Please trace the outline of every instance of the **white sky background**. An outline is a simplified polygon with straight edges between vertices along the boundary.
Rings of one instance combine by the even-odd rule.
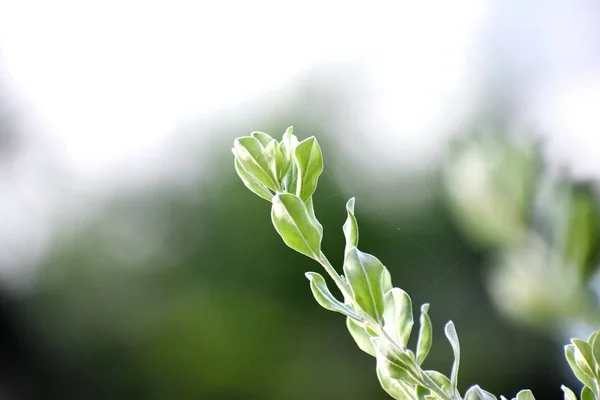
[[[469,110],[473,96],[479,93],[477,70],[484,63],[485,32],[496,12],[519,15],[520,9],[507,10],[499,5],[520,3],[488,0],[420,1],[228,1],[105,1],[101,2],[0,0],[0,58],[19,96],[32,105],[45,128],[39,142],[53,145],[33,151],[53,151],[52,157],[92,188],[95,182],[111,182],[150,167],[177,123],[188,116],[205,115],[279,89],[304,70],[329,62],[357,66],[366,71],[363,114],[352,118],[370,135],[367,139],[379,152],[376,159],[406,168],[421,168],[434,160],[444,142],[441,130]],[[537,41],[528,37],[528,22],[503,27],[510,34],[503,39],[515,58],[528,57],[531,48],[522,48],[520,40],[541,51],[541,66],[558,65],[535,82],[524,102],[523,118],[547,129],[552,156],[572,166],[580,175],[593,172],[600,177],[600,65],[587,57],[599,43],[590,42],[589,37],[600,32],[589,27],[600,21],[585,5],[585,0],[572,1],[545,1],[546,14],[540,17],[536,27]],[[36,192],[35,183],[44,180],[44,171],[27,174],[28,183],[17,185],[27,193],[12,190],[13,195],[0,201],[1,214],[0,250],[11,242],[7,253],[16,259],[31,251],[33,241],[43,242],[47,215],[56,205]],[[27,225],[36,227],[34,232],[17,228]],[[402,158],[395,151],[399,148],[405,149]]]
[[[53,136],[60,142],[65,162],[72,163],[73,169],[85,174],[97,173],[115,163],[131,161],[132,155],[144,155],[160,143],[181,117],[198,113],[206,114],[281,86],[303,70],[327,62],[346,63],[366,69],[374,100],[364,108],[374,110],[372,117],[384,125],[393,123],[400,108],[413,117],[406,120],[408,130],[424,130],[434,113],[440,113],[440,103],[451,89],[457,92],[464,76],[474,31],[484,15],[484,3],[473,0],[461,0],[453,2],[368,2],[328,1],[177,2],[167,1],[135,2],[102,2],[95,6],[88,2],[31,2],[16,0],[6,6],[0,16],[0,44],[7,68],[19,88],[51,127]],[[428,142],[410,135],[402,138],[420,143]]]

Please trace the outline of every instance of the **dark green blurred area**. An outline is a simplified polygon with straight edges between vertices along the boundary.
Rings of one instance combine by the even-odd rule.
[[[200,133],[210,138],[209,158],[197,158],[198,178],[188,184],[156,184],[108,195],[87,219],[68,222],[40,267],[31,290],[14,295],[15,324],[30,377],[13,383],[25,394],[23,398],[274,400],[334,399],[357,400],[388,398],[377,382],[374,359],[358,350],[347,331],[343,317],[321,309],[313,299],[303,272],[320,269],[317,264],[286,247],[271,225],[269,204],[250,193],[236,177],[230,148],[234,138],[259,129],[278,137],[292,123],[300,139],[316,134],[323,149],[326,167],[315,196],[315,209],[325,231],[323,250],[339,270],[344,248],[342,229],[347,198],[356,196],[361,248],[381,259],[391,271],[394,284],[410,293],[415,307],[429,301],[435,330],[433,351],[424,367],[449,372],[452,352],[442,332],[444,323],[451,318],[456,324],[462,346],[461,391],[476,383],[496,394],[512,395],[522,388],[531,388],[539,399],[560,398],[560,383],[569,383],[562,357],[562,346],[544,336],[504,322],[492,307],[482,283],[488,254],[470,246],[450,220],[434,174],[407,175],[401,171],[381,171],[389,185],[375,188],[370,180],[355,181],[352,188],[344,187],[329,166],[337,165],[345,176],[362,176],[337,146],[340,140],[357,132],[343,132],[335,120],[351,110],[342,87],[317,81],[307,83],[287,105],[262,107],[259,101],[243,115],[222,115]],[[424,194],[417,202],[411,195],[415,190]],[[194,129],[193,120],[185,129]]]

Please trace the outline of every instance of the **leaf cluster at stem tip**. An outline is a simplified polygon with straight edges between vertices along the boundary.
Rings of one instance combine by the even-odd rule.
[[[299,142],[290,126],[279,142],[266,133],[258,132],[236,139],[232,150],[235,157],[235,169],[245,186],[258,196],[270,202],[272,223],[287,246],[317,261],[332,279],[343,296],[343,301],[332,294],[324,277],[316,272],[306,272],[312,293],[318,304],[345,317],[347,329],[359,348],[376,359],[376,373],[382,387],[392,398],[406,400],[493,400],[495,396],[476,385],[469,387],[463,398],[458,388],[458,377],[460,362],[460,345],[454,324],[450,320],[445,327],[445,334],[453,351],[454,360],[449,376],[437,371],[424,369],[423,364],[431,350],[433,335],[432,324],[428,314],[430,304],[423,304],[420,309],[416,349],[407,348],[414,324],[412,300],[404,290],[393,286],[390,273],[378,258],[358,249],[359,231],[354,211],[356,199],[352,198],[346,204],[347,217],[342,229],[345,239],[343,275],[338,274],[321,250],[323,227],[316,218],[312,198],[323,169],[323,159],[320,146],[314,136]],[[600,392],[599,378],[600,342],[595,333],[587,342],[575,339],[566,348],[567,359],[575,374],[584,385],[581,400],[598,399]],[[534,400],[533,394],[528,390],[521,390],[513,400]],[[564,386],[565,400],[577,400],[576,394]]]

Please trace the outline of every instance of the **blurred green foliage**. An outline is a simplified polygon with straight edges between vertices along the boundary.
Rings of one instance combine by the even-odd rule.
[[[497,308],[510,318],[520,323],[540,328],[551,334],[563,334],[555,329],[560,324],[569,325],[578,320],[588,324],[590,333],[596,329],[600,316],[597,297],[590,284],[597,270],[600,245],[600,203],[595,183],[591,181],[578,181],[563,170],[555,167],[546,161],[541,143],[530,134],[518,135],[510,131],[499,133],[477,132],[462,136],[450,147],[442,170],[443,184],[450,209],[458,225],[476,245],[484,246],[496,255],[488,280],[488,286]]]

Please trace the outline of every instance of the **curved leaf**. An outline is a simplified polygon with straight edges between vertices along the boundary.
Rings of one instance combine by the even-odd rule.
[[[273,177],[278,177],[278,171],[283,168],[283,155],[280,150],[280,144],[274,139],[265,146],[265,153],[267,157],[269,165],[269,170]]]
[[[268,134],[263,132],[257,131],[252,131],[251,136],[257,139],[262,145],[262,146],[266,148],[269,143],[273,140],[275,140]]]
[[[279,172],[280,173],[279,178],[284,183],[285,191],[296,190],[296,183],[297,169],[296,164],[293,159],[295,149],[298,143],[298,139],[293,133],[293,127],[290,126],[284,134],[281,142],[280,143],[280,150],[283,156],[283,166]]]
[[[594,384],[593,380],[587,375],[582,371],[575,359],[575,353],[576,349],[574,344],[569,344],[564,347],[565,351],[565,356],[574,374],[584,385],[589,386],[593,386]]]
[[[595,363],[592,348],[589,343],[579,339],[572,339],[571,342],[575,346],[574,353],[574,357],[575,361],[583,373],[585,373],[589,378],[594,379],[595,375]]]
[[[578,400],[577,397],[574,392],[570,389],[563,385],[561,388],[563,390],[564,394],[564,400]]]
[[[316,217],[314,210],[314,207],[312,197],[305,202],[305,204],[309,214],[313,221],[313,222],[318,229],[321,236],[322,236],[323,232],[323,228],[322,226]]]
[[[517,395],[516,400],[535,400],[535,398],[533,394],[530,390],[521,390]]]
[[[346,207],[347,213],[347,218],[343,226],[343,231],[345,238],[346,242],[345,249],[345,256],[352,247],[357,247],[359,235],[357,221],[354,214],[355,199],[354,197],[347,201]]]
[[[358,346],[361,350],[370,355],[374,357],[376,356],[376,352],[374,347],[371,341],[372,336],[369,334],[362,324],[351,318],[347,318],[346,322],[348,330]]]
[[[496,397],[492,394],[482,389],[477,385],[470,387],[465,396],[464,400],[496,400]]]
[[[399,288],[393,288],[385,294],[385,304],[383,316],[384,322],[384,329],[401,347],[406,348],[412,329],[414,323],[412,309],[412,303],[410,298],[406,292]]]
[[[270,202],[272,201],[273,194],[261,183],[244,169],[240,163],[239,159],[235,156],[235,168],[238,175],[246,187],[254,193],[260,197]]]
[[[262,184],[271,190],[276,191],[278,186],[270,171],[268,158],[265,153],[265,149],[257,138],[250,136],[237,138],[234,142],[234,151],[242,167],[250,174]]]
[[[304,201],[308,200],[312,195],[316,189],[319,177],[323,170],[323,161],[320,146],[314,136],[304,140],[297,145],[294,152],[297,167],[298,171],[296,191],[296,195]]]
[[[428,371],[424,371],[426,375],[430,377],[440,389],[447,393],[451,393],[453,392],[451,383],[449,379],[444,375],[437,371],[431,370],[426,370]]]
[[[375,337],[371,339],[376,351],[377,366],[380,368],[382,375],[405,383],[411,385],[416,385],[420,376],[421,371],[417,369],[413,359],[406,353],[401,350],[385,339],[379,337]]]
[[[597,398],[594,393],[592,389],[589,387],[585,386],[582,390],[580,396],[581,400],[597,400]]]
[[[432,324],[430,318],[428,314],[429,304],[426,303],[421,306],[420,327],[417,345],[416,360],[418,365],[422,365],[428,354],[431,348],[432,344],[432,339],[433,333]]]
[[[595,362],[596,368],[596,373],[600,373],[599,368],[600,370],[600,336],[599,332],[595,332],[592,336],[588,341],[592,347],[593,357]]]
[[[451,375],[451,381],[453,389],[457,389],[458,374],[459,370],[460,362],[460,346],[456,330],[452,321],[449,321],[445,327],[445,333],[452,347],[454,355],[454,360]]]
[[[338,312],[342,314],[356,319],[360,319],[360,316],[352,309],[347,305],[340,302],[334,297],[328,288],[325,279],[320,274],[313,272],[308,272],[304,274],[310,282],[310,288],[317,302],[324,308],[331,311]]]
[[[273,224],[285,243],[291,248],[314,259],[318,259],[320,252],[320,247],[322,238],[320,230],[315,224],[306,207],[303,201],[295,195],[289,194],[276,194],[273,198],[273,202],[271,215]]]
[[[415,386],[399,380],[390,377],[386,372],[382,370],[381,366],[378,363],[376,370],[377,376],[382,387],[391,397],[398,400],[402,400],[415,399],[416,395]]]
[[[350,286],[355,302],[367,313],[379,323],[383,325],[383,315],[385,307],[384,294],[392,288],[390,275],[388,271],[378,259],[370,254],[364,253],[353,247],[346,256],[343,269],[346,279]]]

